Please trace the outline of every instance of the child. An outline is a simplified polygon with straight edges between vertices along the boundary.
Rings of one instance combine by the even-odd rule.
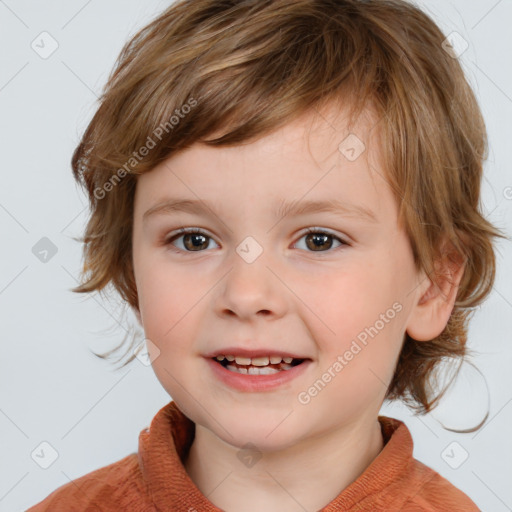
[[[107,84],[99,107],[72,159],[75,176],[88,192],[92,211],[85,235],[85,281],[73,291],[90,293],[111,283],[134,311],[145,333],[148,353],[156,375],[172,399],[140,434],[138,452],[61,487],[29,511],[305,511],[477,511],[474,502],[435,471],[413,458],[412,438],[404,422],[378,414],[384,401],[400,399],[420,413],[430,412],[442,395],[432,393],[431,377],[443,357],[465,357],[468,314],[490,293],[496,272],[492,238],[504,236],[479,213],[479,191],[486,148],[485,128],[478,105],[458,62],[435,23],[417,8],[401,0],[225,0],[183,0],[175,3],[127,43]]]

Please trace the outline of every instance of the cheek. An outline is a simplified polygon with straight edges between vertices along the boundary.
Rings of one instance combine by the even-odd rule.
[[[360,260],[338,272],[332,272],[323,276],[318,276],[300,289],[300,297],[305,297],[305,314],[310,320],[310,328],[318,342],[325,358],[323,364],[328,366],[334,362],[338,355],[343,355],[348,351],[349,365],[353,367],[373,365],[378,368],[386,369],[396,356],[396,346],[400,345],[403,313],[404,308],[400,301],[400,286],[392,276],[394,271],[384,257],[380,259],[374,256],[366,261]]]
[[[196,339],[197,335],[195,326],[197,322],[190,321],[194,314],[193,306],[197,303],[197,299],[183,283],[183,278],[176,277],[176,273],[166,272],[159,272],[158,267],[154,266],[145,273],[141,284],[140,301],[143,314],[145,336],[153,343],[154,355],[150,353],[153,370],[161,384],[173,398],[180,398],[183,386],[189,377],[187,370],[187,362],[191,355],[193,348],[190,340]]]
[[[393,298],[398,295],[396,288],[390,287],[381,269],[367,265],[362,265],[359,271],[355,268],[334,278],[318,283],[319,287],[308,305],[315,314],[307,313],[312,322],[309,327],[320,349],[320,358],[317,378],[328,383],[322,392],[324,403],[342,403],[345,411],[339,414],[355,414],[363,406],[372,403],[379,407],[393,374],[401,343],[400,333],[403,307]]]
[[[189,314],[193,314],[193,307],[198,301],[198,288],[179,272],[171,271],[161,262],[142,259],[136,269],[136,277],[140,308],[144,323],[145,335],[163,351],[168,351],[170,346],[174,350],[180,351],[180,340],[186,339],[182,331],[188,323],[180,321]]]
[[[331,334],[333,339],[346,338],[347,335],[356,335],[357,331],[365,327],[372,318],[378,318],[378,314],[387,300],[386,293],[390,290],[385,290],[382,285],[382,269],[376,267],[370,262],[359,261],[338,271],[332,271],[323,275],[318,275],[313,279],[302,284],[299,288],[300,295],[305,305],[310,311],[309,316],[313,315],[323,324],[326,334]]]

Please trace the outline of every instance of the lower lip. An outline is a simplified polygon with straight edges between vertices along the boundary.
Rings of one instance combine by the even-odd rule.
[[[208,357],[207,361],[215,375],[225,384],[240,391],[253,392],[260,392],[274,389],[289,382],[303,373],[312,361],[310,360],[305,360],[300,364],[288,370],[282,370],[277,373],[269,375],[254,375],[242,374],[228,370],[219,363]]]

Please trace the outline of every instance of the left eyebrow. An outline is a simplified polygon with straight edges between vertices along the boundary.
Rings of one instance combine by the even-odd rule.
[[[359,217],[371,223],[379,223],[376,214],[366,206],[339,200],[340,199],[332,199],[328,200],[317,200],[282,202],[279,208],[275,211],[275,215],[281,218],[290,214],[297,215],[315,213],[327,213],[342,214],[348,216]]]
[[[336,199],[320,200],[297,201],[287,202],[283,201],[277,209],[273,210],[274,214],[277,218],[282,218],[290,214],[295,215],[317,213],[330,213],[341,214],[347,216],[358,217],[372,223],[378,223],[377,216],[372,210],[365,206],[343,201]],[[200,214],[208,214],[214,211],[215,207],[206,201],[191,199],[167,198],[149,208],[143,215],[143,222],[147,221],[148,218],[158,214],[167,214],[175,212],[184,212]]]

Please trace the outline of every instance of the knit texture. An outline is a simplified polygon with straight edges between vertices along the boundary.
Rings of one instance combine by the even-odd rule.
[[[195,424],[180,411],[175,402],[171,401],[159,411],[153,419],[149,428],[140,432],[138,453],[131,454],[116,462],[85,475],[58,488],[42,501],[31,508],[26,512],[117,512],[121,511],[140,512],[172,511],[181,512],[223,512],[201,493],[187,474],[183,464],[195,435]],[[407,426],[400,420],[384,416],[378,416],[385,447],[360,476],[318,512],[447,512],[479,512],[478,508],[470,498],[439,474],[413,457],[413,441]]]

